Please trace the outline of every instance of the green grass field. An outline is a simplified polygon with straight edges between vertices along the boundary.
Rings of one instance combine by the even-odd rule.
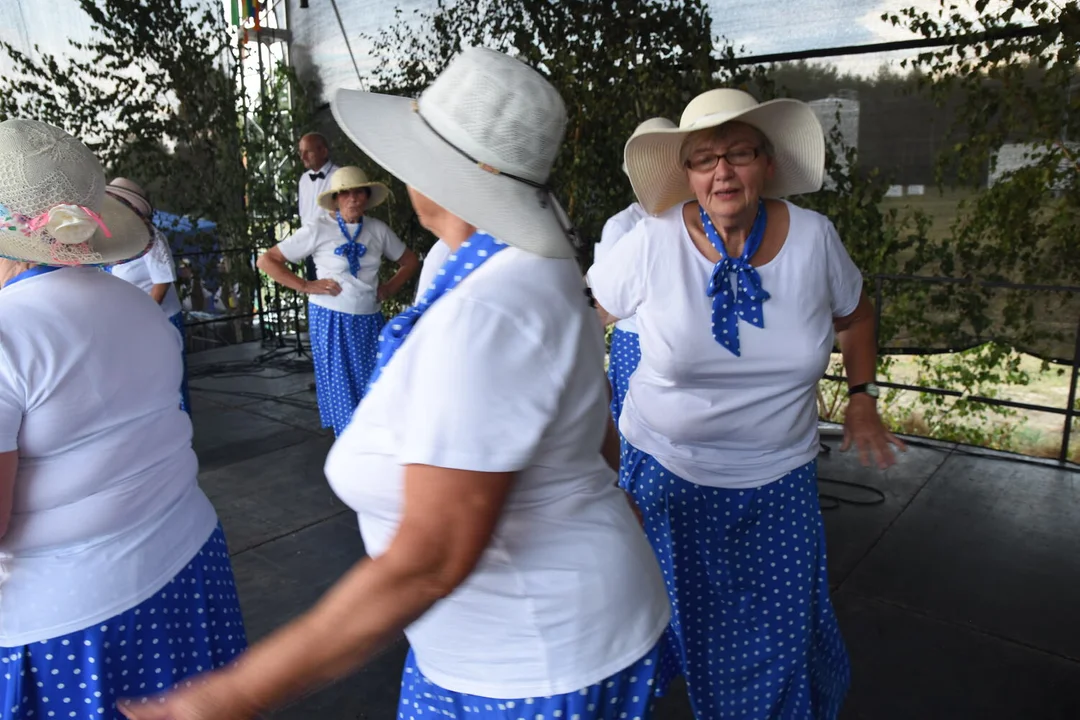
[[[976,194],[972,189],[950,189],[942,191],[928,185],[923,196],[907,196],[896,198],[886,198],[880,206],[884,209],[903,209],[908,208],[921,211],[930,217],[932,223],[929,234],[931,239],[939,241],[947,240],[950,227],[957,216],[957,210],[961,201],[973,198]]]

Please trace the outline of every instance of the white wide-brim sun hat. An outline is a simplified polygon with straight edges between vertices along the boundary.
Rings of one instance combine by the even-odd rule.
[[[365,172],[357,166],[343,166],[332,173],[329,189],[318,196],[317,202],[320,207],[331,212],[336,211],[336,202],[334,196],[343,191],[362,188],[369,188],[370,195],[364,208],[365,212],[378,206],[387,200],[390,195],[390,189],[383,183],[369,180]]]
[[[122,262],[145,254],[154,237],[149,225],[126,200],[107,195],[104,171],[99,161],[87,147],[63,130],[39,121],[20,119],[11,119],[0,123],[0,256],[17,261],[51,265],[104,265]]]
[[[417,99],[340,89],[331,101],[332,113],[342,129],[373,161],[428,198],[466,222],[508,244],[544,257],[567,258],[576,256],[569,237],[570,223],[546,182],[565,133],[566,111],[559,93],[535,70],[508,55],[476,46],[462,51]]]
[[[624,162],[636,196],[645,210],[654,215],[695,198],[687,180],[687,170],[679,160],[683,142],[692,133],[736,121],[755,127],[765,135],[773,146],[774,174],[764,187],[763,196],[776,198],[819,191],[824,179],[825,149],[824,133],[819,121],[808,104],[793,99],[777,99],[759,104],[749,93],[735,89],[714,89],[697,96],[685,107],[678,128],[646,130],[635,134],[627,141],[624,151]]]

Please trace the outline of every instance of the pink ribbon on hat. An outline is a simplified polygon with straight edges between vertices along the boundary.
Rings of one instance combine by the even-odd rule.
[[[24,234],[28,235],[41,229],[49,222],[52,210],[67,203],[60,203],[32,218],[27,218],[22,221]],[[100,215],[91,209],[80,205],[76,206],[80,209],[98,225],[106,237],[111,238],[111,233],[104,222]]]

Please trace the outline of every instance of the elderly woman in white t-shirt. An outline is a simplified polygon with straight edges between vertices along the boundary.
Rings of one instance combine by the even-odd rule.
[[[331,106],[340,125],[373,159],[405,182],[422,225],[443,239],[452,252],[419,303],[386,324],[377,378],[327,460],[327,474],[337,494],[357,512],[369,558],[357,564],[316,607],[250,651],[235,667],[166,697],[165,702],[124,707],[135,720],[243,720],[359,667],[404,630],[412,647],[405,667],[398,717],[473,720],[648,718],[669,610],[659,570],[643,533],[601,453],[608,423],[601,329],[588,301],[562,212],[546,182],[565,129],[565,107],[555,90],[536,71],[501,53],[475,48],[462,52],[415,103],[405,98],[339,90]]]
[[[176,288],[177,272],[167,237],[151,224],[154,240],[150,250],[138,258],[106,268],[113,275],[129,282],[147,293],[157,303],[180,335],[184,368],[184,376],[180,390],[180,404],[182,409],[190,414],[190,400],[187,378],[186,347],[186,335],[182,308]],[[154,209],[145,191],[137,183],[125,178],[114,178],[105,189],[108,194],[125,202],[150,224],[153,217]]]
[[[643,511],[647,532],[664,571],[673,608],[672,632],[697,718],[739,717],[756,720],[836,718],[849,683],[849,662],[829,596],[823,526],[816,495],[817,417],[815,391],[838,338],[850,385],[845,440],[884,467],[894,461],[889,445],[903,445],[885,429],[876,409],[874,313],[862,288],[862,278],[827,218],[777,198],[821,189],[825,153],[822,129],[808,105],[789,99],[759,104],[745,92],[723,88],[699,95],[685,109],[678,129],[644,131],[628,141],[624,155],[635,193],[649,216],[587,273],[595,298],[607,315],[636,318],[643,357],[630,382],[619,425],[631,449],[624,458],[621,481]]]
[[[318,204],[325,212],[305,223],[301,229],[258,257],[257,267],[278,283],[309,296],[308,321],[318,404],[323,427],[332,428],[336,436],[343,432],[366,389],[375,365],[379,332],[384,324],[381,302],[395,295],[420,267],[419,259],[384,222],[364,214],[386,200],[390,192],[383,183],[371,182],[359,167],[345,166],[332,173],[329,189],[318,196]],[[310,256],[315,264],[317,280],[307,280],[290,271],[288,263],[300,263]],[[384,284],[378,280],[383,257],[398,264],[399,270]]]
[[[154,236],[143,218],[123,201],[106,194],[103,169],[88,149],[63,131],[40,122],[12,119],[0,125],[0,197],[0,454],[0,718],[114,718],[117,697],[166,689],[186,677],[226,663],[246,646],[227,546],[212,505],[199,488],[191,422],[176,401],[182,374],[179,337],[156,303],[137,288],[95,267],[125,261],[146,251]]]

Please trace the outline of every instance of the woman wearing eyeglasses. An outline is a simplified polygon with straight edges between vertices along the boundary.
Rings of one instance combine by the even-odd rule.
[[[386,224],[365,214],[386,200],[390,193],[383,183],[370,181],[360,167],[346,166],[333,171],[329,189],[318,196],[318,205],[324,212],[304,224],[301,229],[261,255],[256,266],[279,284],[309,296],[308,319],[318,404],[322,426],[333,429],[336,437],[343,432],[365,392],[376,361],[378,338],[384,324],[381,303],[394,295],[420,268],[419,259]],[[300,263],[310,256],[314,261],[318,279],[306,280],[289,269],[288,263]],[[385,284],[378,281],[383,257],[399,266],[397,271]]]
[[[872,456],[882,468],[894,462],[890,445],[904,447],[883,425],[876,409],[874,316],[857,270],[828,219],[777,197],[818,191],[822,185],[825,148],[821,126],[806,104],[786,99],[760,104],[743,91],[723,89],[706,92],[688,104],[678,128],[646,130],[628,141],[624,158],[637,197],[649,215],[590,270],[589,279],[596,300],[611,317],[637,319],[643,359],[631,380],[618,425],[628,445],[620,480],[642,510],[649,539],[660,562],[674,610],[668,638],[676,645],[697,718],[739,717],[754,720],[823,720],[837,717],[849,683],[849,662],[829,597],[824,532],[816,494],[817,419],[815,390],[838,338],[851,387],[844,447],[855,444],[865,462]]]

